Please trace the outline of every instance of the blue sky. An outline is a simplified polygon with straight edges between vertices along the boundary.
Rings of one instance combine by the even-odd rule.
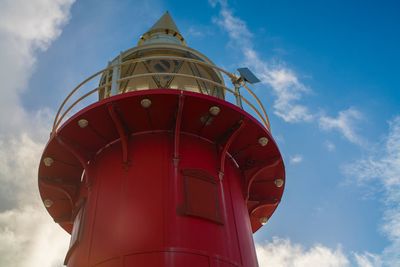
[[[55,227],[45,212],[34,213],[41,208],[36,190],[16,183],[11,178],[27,185],[35,185],[37,161],[50,130],[49,123],[59,105],[69,91],[84,78],[102,68],[121,51],[136,45],[138,38],[168,9],[189,45],[205,54],[218,65],[233,72],[237,67],[248,66],[263,82],[254,87],[268,111],[274,135],[285,159],[287,174],[286,188],[281,204],[267,225],[255,234],[261,266],[400,266],[400,257],[400,137],[400,67],[400,18],[398,14],[400,6],[397,1],[192,1],[107,1],[37,0],[29,2],[0,0],[0,62],[1,78],[6,81],[2,91],[0,126],[0,181],[7,185],[0,192],[0,226],[0,252],[17,255],[17,250],[28,249],[30,258],[37,259],[37,266],[58,266],[66,245],[58,246],[49,265],[44,265],[37,246],[46,244],[46,237],[55,236],[67,243],[67,237]],[[28,231],[24,228],[27,216],[48,227]],[[16,264],[9,256],[3,258],[3,265],[29,266],[22,260]],[[7,156],[11,153],[17,155],[22,163],[16,163]],[[25,149],[15,147],[22,143]],[[19,170],[10,175],[14,167]]]

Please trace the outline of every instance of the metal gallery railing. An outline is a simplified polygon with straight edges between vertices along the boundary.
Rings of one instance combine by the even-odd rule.
[[[97,92],[106,91],[109,87],[110,91],[116,84],[119,89],[119,83],[132,81],[136,79],[155,76],[167,76],[189,78],[193,79],[197,82],[199,81],[216,86],[223,90],[223,95],[227,101],[226,96],[231,94],[237,102],[233,103],[246,110],[240,103],[244,102],[249,107],[250,111],[253,111],[268,130],[270,130],[270,123],[265,108],[255,93],[251,90],[247,84],[236,75],[214,65],[206,62],[190,58],[171,56],[152,56],[150,57],[144,57],[125,61],[121,63],[111,65],[95,73],[87,78],[79,84],[69,93],[60,106],[57,112],[53,123],[52,134],[55,134],[70,112],[75,107],[80,103]],[[212,69],[218,73],[223,73],[232,82],[234,89],[229,88],[222,83],[199,76],[189,74],[169,72],[152,72],[136,74],[108,81],[109,73],[119,71],[125,65],[149,61],[150,60],[175,60],[193,63]],[[96,79],[97,77],[106,78],[103,84],[90,90],[85,90],[85,86]],[[252,102],[239,93],[239,88],[244,88],[254,100]],[[72,98],[77,95],[81,95],[73,102]],[[125,89],[116,94],[121,94],[126,92],[126,87]],[[172,90],[185,90],[178,88],[168,88]],[[208,94],[203,92],[199,85],[199,91],[204,94]]]

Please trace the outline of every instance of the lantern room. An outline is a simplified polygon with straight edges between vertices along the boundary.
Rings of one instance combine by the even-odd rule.
[[[153,26],[149,31],[142,35],[137,46],[122,53],[109,63],[110,70],[102,75],[100,86],[108,85],[99,91],[99,99],[103,99],[113,95],[138,90],[159,89],[164,88],[177,89],[200,93],[224,99],[224,92],[221,86],[225,85],[220,71],[206,56],[195,50],[188,47],[171,17],[167,11]]]

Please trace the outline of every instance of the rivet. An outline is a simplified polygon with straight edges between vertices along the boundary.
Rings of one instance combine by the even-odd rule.
[[[258,141],[261,146],[266,146],[267,145],[269,141],[267,137],[260,137]]]
[[[49,208],[53,205],[53,201],[49,199],[45,199],[43,202],[45,207],[48,208]]]
[[[209,113],[213,116],[217,116],[220,112],[220,108],[217,106],[212,106],[211,108],[210,106]]]
[[[78,124],[80,128],[84,128],[88,126],[89,123],[88,120],[84,119],[80,119],[78,122]]]
[[[43,162],[46,167],[50,167],[54,162],[54,161],[51,157],[47,157],[43,159]]]
[[[146,99],[142,99],[140,103],[143,108],[148,108],[150,107],[152,103],[150,99],[144,98]]]
[[[268,217],[261,217],[259,220],[262,225],[265,225],[268,221]]]
[[[274,182],[277,188],[278,187],[279,188],[283,186],[284,182],[284,180],[279,178],[277,179],[275,179]]]

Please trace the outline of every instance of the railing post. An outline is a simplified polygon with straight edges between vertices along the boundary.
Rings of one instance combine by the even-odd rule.
[[[113,67],[112,77],[111,90],[111,96],[117,95],[119,92],[119,87],[118,80],[120,79],[121,67],[121,63],[122,53],[120,53],[119,57],[112,63]]]
[[[241,96],[240,93],[240,84],[236,82],[234,83],[235,91],[236,105],[243,109]]]

